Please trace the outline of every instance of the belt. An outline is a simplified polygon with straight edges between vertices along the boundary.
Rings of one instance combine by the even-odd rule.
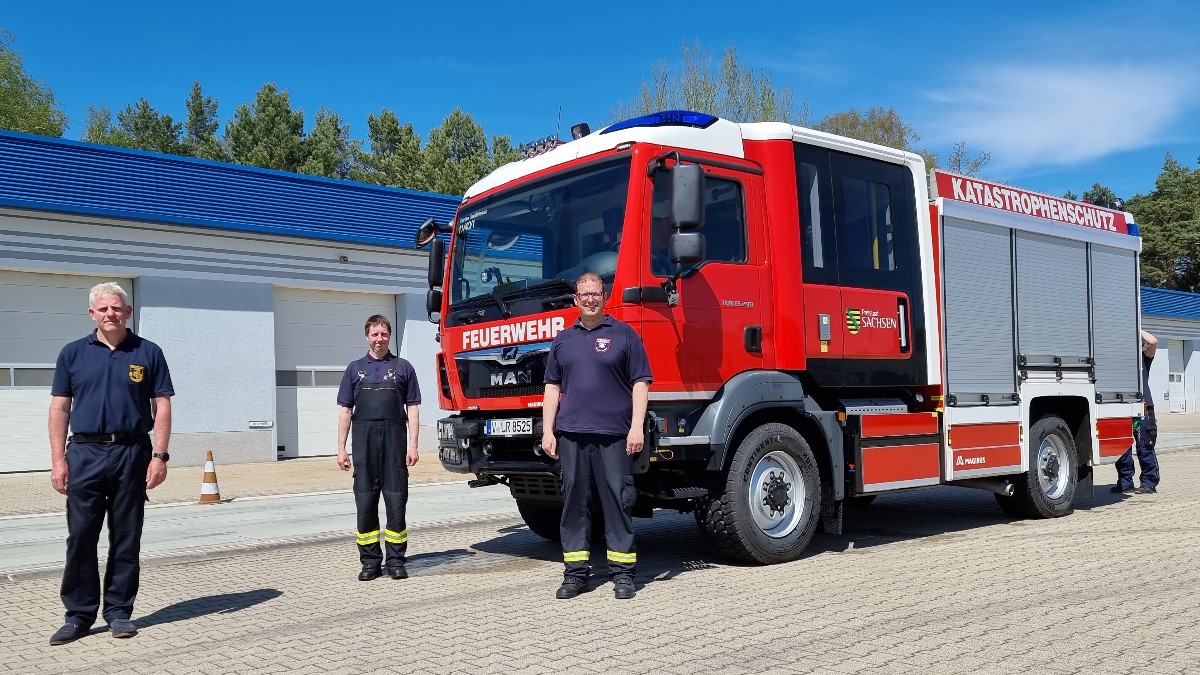
[[[120,442],[125,440],[141,438],[149,435],[145,432],[118,432],[107,434],[74,434],[67,440],[70,442],[104,444],[111,444]]]

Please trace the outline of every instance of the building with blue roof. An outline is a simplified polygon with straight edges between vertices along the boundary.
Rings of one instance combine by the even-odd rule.
[[[337,411],[335,392],[345,365],[366,352],[362,323],[376,312],[392,318],[394,330],[393,350],[416,366],[424,393],[425,421],[437,419],[436,379],[433,370],[436,326],[428,322],[425,309],[427,254],[412,248],[416,229],[427,218],[450,222],[460,198],[10,132],[0,132],[0,407],[0,472],[49,469],[45,435],[50,379],[59,348],[95,328],[87,315],[87,290],[101,281],[117,281],[125,288],[135,309],[131,328],[160,344],[168,357],[177,390],[172,445],[173,464],[200,464],[207,450],[219,450],[223,462],[241,462],[333,453]]]
[[[1200,413],[1200,294],[1159,288],[1141,287],[1141,311],[1143,328],[1157,337],[1160,343],[1149,375],[1149,384],[1154,400],[1157,414],[1170,413]]]

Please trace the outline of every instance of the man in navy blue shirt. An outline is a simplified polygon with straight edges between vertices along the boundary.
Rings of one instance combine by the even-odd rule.
[[[50,645],[66,644],[86,635],[95,621],[101,598],[97,553],[98,535],[107,515],[109,528],[109,550],[104,578],[103,615],[114,638],[130,638],[138,632],[130,620],[139,585],[140,545],[147,492],[166,480],[173,388],[167,364],[160,347],[125,328],[133,310],[122,287],[114,283],[102,283],[90,289],[88,314],[98,325],[94,333],[66,345],[58,356],[52,385],[49,424],[53,489],[67,496],[68,541],[60,596],[66,609],[64,625],[51,637]]]
[[[1138,428],[1136,443],[1137,459],[1141,468],[1140,485],[1135,489],[1133,484],[1135,471],[1133,452],[1133,448],[1126,450],[1116,463],[1119,482],[1110,490],[1115,493],[1125,493],[1154,494],[1160,479],[1159,466],[1155,450],[1157,435],[1157,426],[1154,408],[1154,403],[1148,383],[1148,376],[1157,347],[1157,338],[1143,329],[1140,333],[1143,347],[1142,356],[1142,366],[1145,412]]]
[[[644,447],[644,423],[652,374],[642,340],[630,326],[604,313],[605,294],[600,276],[585,272],[576,283],[575,301],[581,315],[578,321],[555,337],[548,355],[545,376],[543,449],[550,458],[560,458],[564,507],[560,527],[565,567],[564,579],[555,597],[569,600],[588,588],[591,516],[589,504],[594,489],[603,510],[609,572],[617,599],[632,599],[635,595],[636,551],[631,513],[635,498],[631,458]]]
[[[349,364],[342,379],[337,399],[339,407],[337,463],[342,470],[354,469],[353,479],[357,514],[357,542],[362,568],[358,578],[362,582],[381,577],[381,564],[385,562],[380,543],[378,504],[382,491],[387,521],[382,537],[386,545],[386,567],[391,579],[407,579],[406,558],[408,535],[406,527],[406,507],[408,492],[408,468],[418,462],[419,407],[421,396],[415,371],[409,362],[390,353],[391,323],[384,315],[373,315],[367,319],[364,329],[369,350],[366,356]],[[352,428],[353,460],[346,450],[346,440]]]

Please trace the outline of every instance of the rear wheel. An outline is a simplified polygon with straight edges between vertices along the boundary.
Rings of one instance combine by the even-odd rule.
[[[756,428],[744,439],[735,452],[722,494],[705,503],[703,510],[697,513],[697,520],[709,539],[723,555],[748,561],[771,564],[794,560],[801,554],[811,540],[820,516],[820,474],[813,452],[803,437],[794,429],[783,424],[771,423]]]
[[[1038,518],[1060,517],[1071,513],[1078,478],[1077,453],[1073,435],[1062,418],[1049,414],[1034,423],[1029,433],[1029,469],[1014,482],[1014,492],[1012,496],[996,495],[997,502],[1005,512],[1011,515]]]

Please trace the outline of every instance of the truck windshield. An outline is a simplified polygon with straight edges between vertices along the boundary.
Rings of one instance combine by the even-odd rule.
[[[569,305],[575,279],[584,271],[593,271],[610,284],[614,274],[628,191],[630,161],[628,157],[576,170],[464,205],[456,221],[457,232],[451,257],[450,308],[446,325],[457,325],[539,312],[558,304]]]

